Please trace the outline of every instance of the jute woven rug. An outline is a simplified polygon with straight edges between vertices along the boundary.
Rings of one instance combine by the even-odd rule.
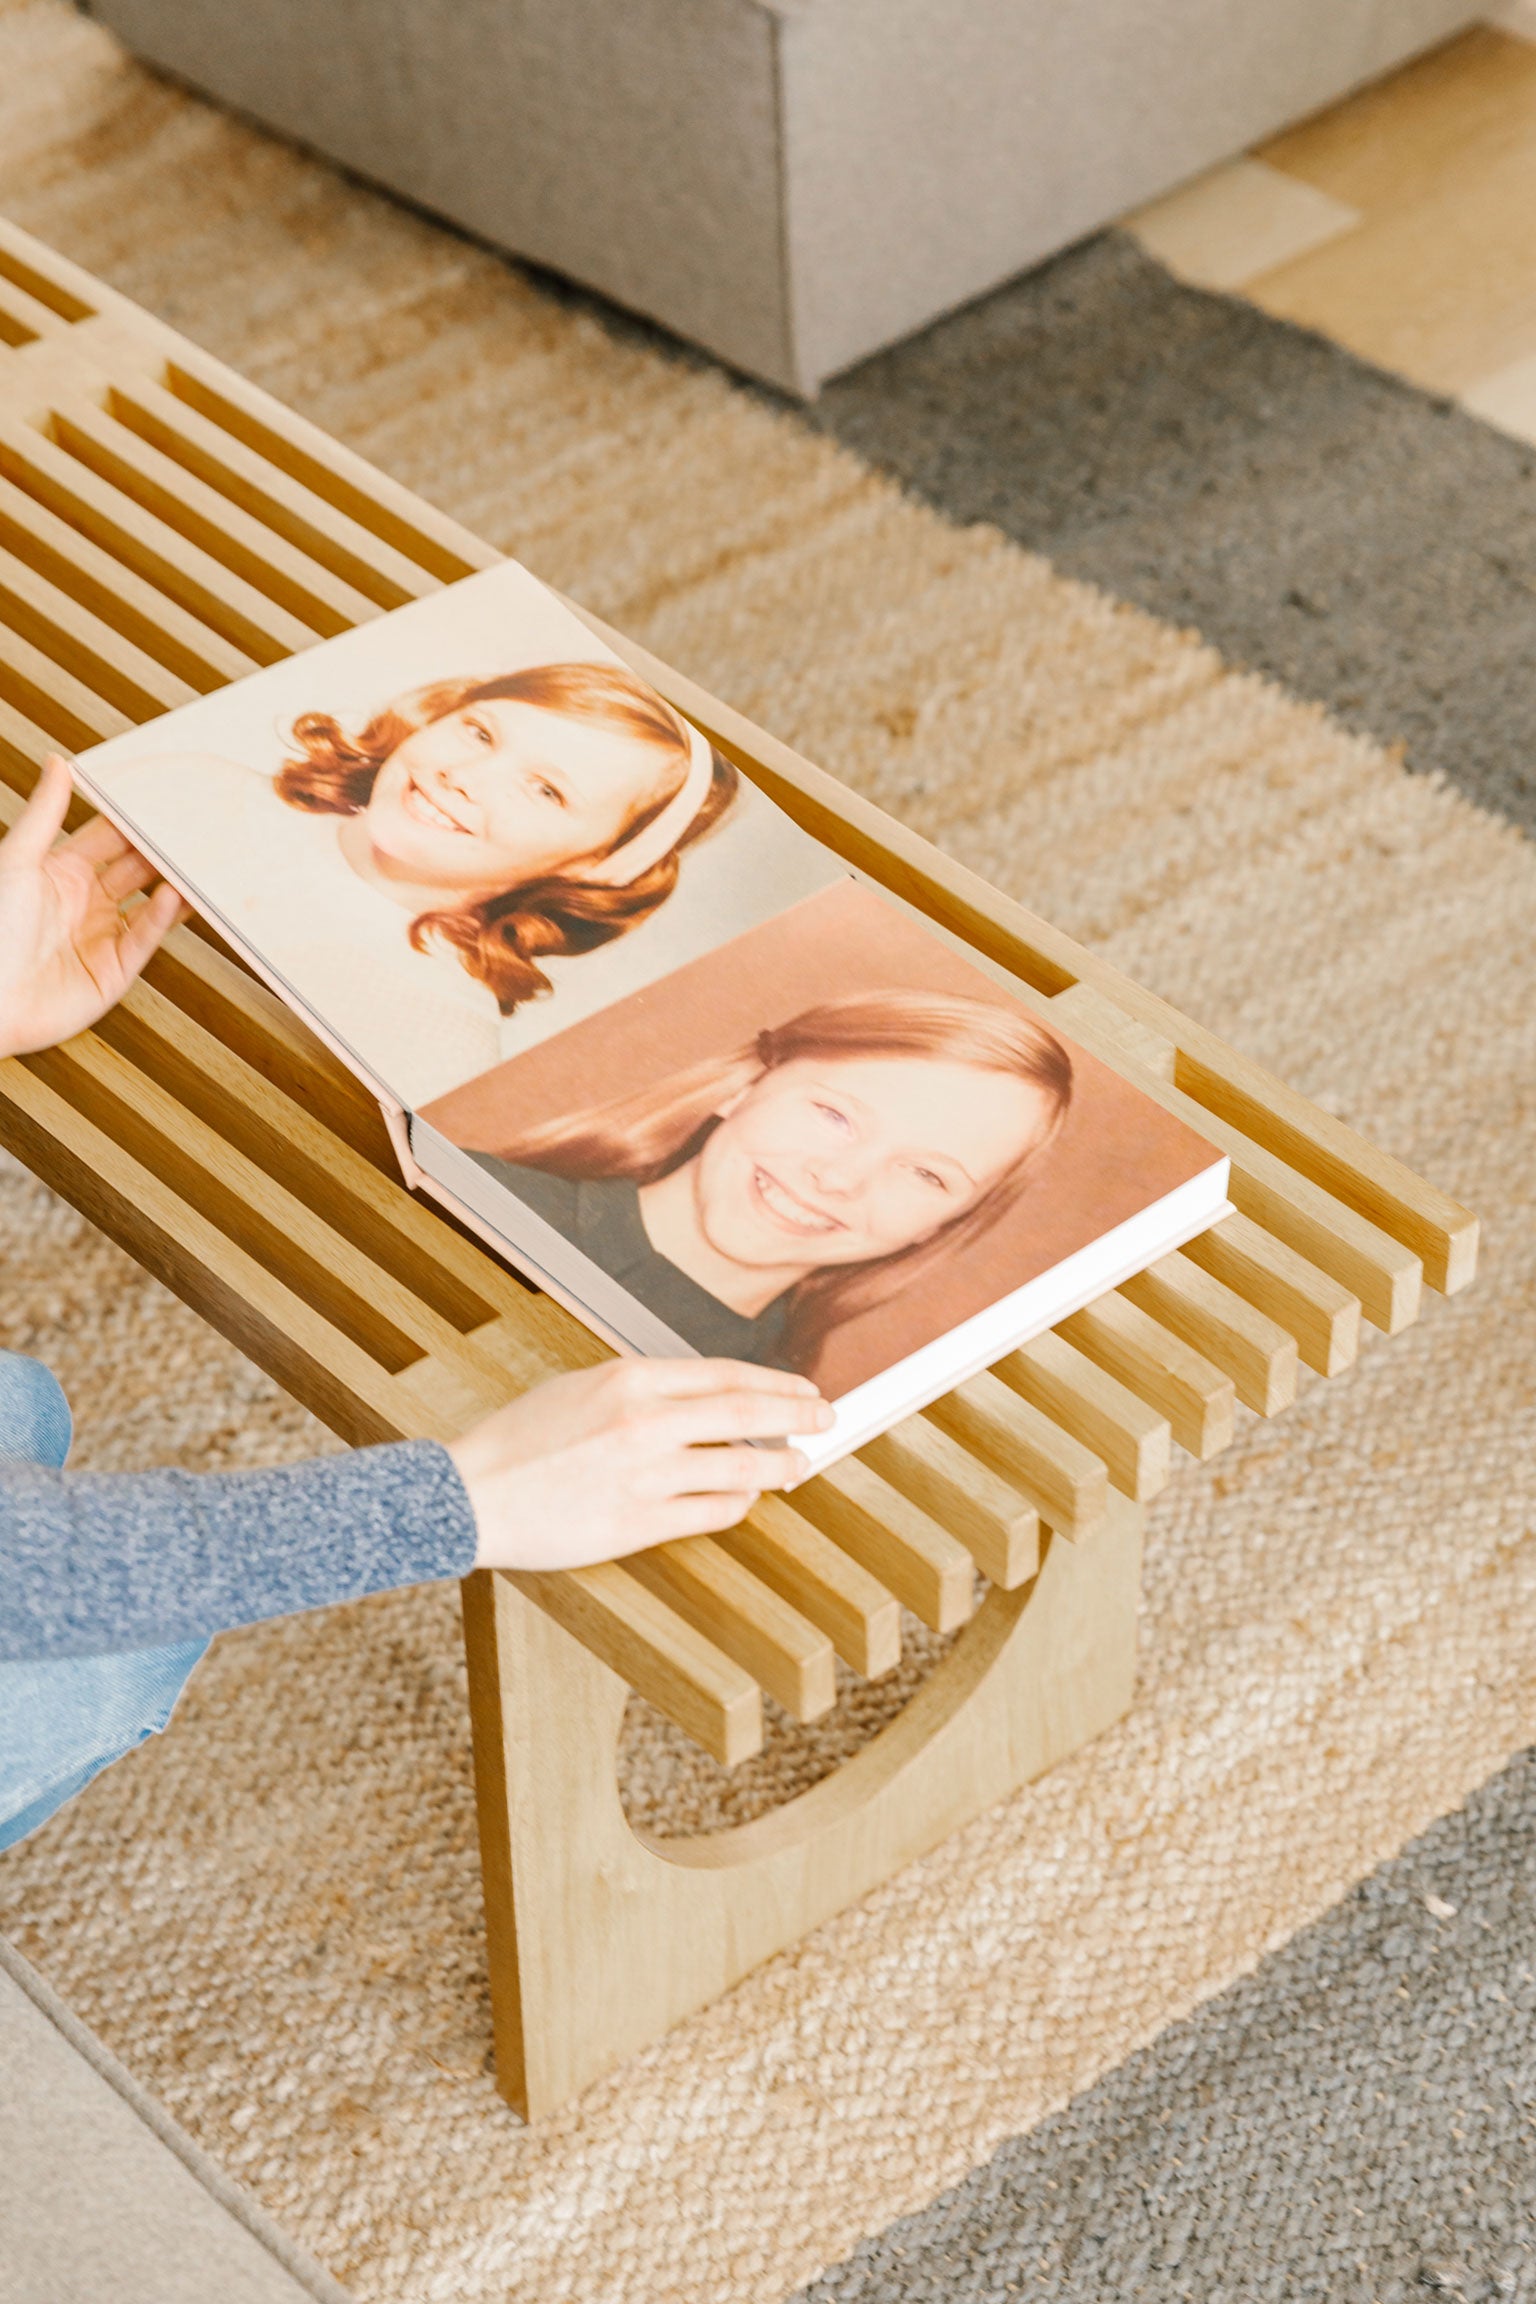
[[[955,527],[789,416],[534,289],[497,262],[148,78],[58,0],[0,0],[0,205],[1273,1066],[1485,1214],[1484,1278],[1270,1426],[1250,1419],[1228,1457],[1182,1473],[1153,1511],[1139,1701],[1122,1727],[938,1851],[533,2133],[493,2095],[455,1597],[431,1590],[224,1638],[173,1726],[0,1866],[0,1925],[182,2124],[362,2299],[555,2304],[774,2299],[1029,2126],[1275,1946],[1535,1736],[1531,1158],[1536,853],[1513,830],[1177,631],[1067,579],[986,527]],[[272,1461],[331,1444],[298,1410],[67,1210],[14,1168],[3,1176],[4,1342],[46,1356],[77,1401],[82,1464]],[[738,1811],[743,1796],[636,1719],[626,1761],[632,1800],[680,1830]],[[774,1798],[818,1757],[786,1742],[749,1794]]]

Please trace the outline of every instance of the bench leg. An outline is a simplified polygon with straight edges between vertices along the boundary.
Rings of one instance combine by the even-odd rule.
[[[652,1842],[634,1833],[623,1813],[617,1786],[617,1747],[627,1694],[624,1682],[502,1576],[482,1572],[465,1581],[464,1601],[498,2084],[523,2116],[536,2120],[975,1816],[1109,1726],[1132,1699],[1141,1511],[1116,1495],[1107,1518],[1079,1544],[1048,1536],[1037,1578],[1012,1594],[993,1590],[944,1661],[900,1714],[851,1760],[801,1797],[741,1827],[691,1840]]]

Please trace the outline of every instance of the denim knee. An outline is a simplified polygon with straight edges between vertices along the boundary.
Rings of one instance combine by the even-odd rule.
[[[49,1818],[104,1767],[165,1726],[181,1690],[208,1643],[199,1638],[157,1648],[49,1661],[0,1662],[0,1851],[14,1845]],[[54,1375],[36,1359],[0,1350],[0,1458],[61,1468],[69,1450],[73,1423],[66,1398]]]
[[[67,1458],[72,1436],[72,1416],[66,1397],[53,1373],[39,1361],[11,1351],[0,1351],[0,1457],[60,1468]]]

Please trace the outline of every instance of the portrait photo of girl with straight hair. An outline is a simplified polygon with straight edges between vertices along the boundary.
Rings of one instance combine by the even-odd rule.
[[[847,878],[598,1015],[423,1108],[412,1124],[416,1156],[571,1302],[594,1309],[613,1341],[648,1352],[688,1347],[809,1376],[839,1401],[913,1363],[891,1390],[850,1405],[850,1431],[909,1383],[919,1389],[1012,1348],[1041,1307],[1046,1324],[1135,1266],[1141,1225],[1155,1252],[1222,1195],[1221,1158],[1207,1142],[1055,1026],[1001,971],[991,975],[876,888]]]
[[[1032,1167],[1058,1132],[1072,1100],[1072,1063],[1060,1041],[1025,1012],[948,995],[890,989],[832,999],[762,1031],[734,1053],[705,1061],[629,1096],[516,1135],[481,1164],[699,1349],[810,1373],[838,1325],[920,1285],[938,1263],[989,1230],[1027,1189]]]

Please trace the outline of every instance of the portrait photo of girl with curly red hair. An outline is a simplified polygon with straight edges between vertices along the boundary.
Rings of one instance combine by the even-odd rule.
[[[838,867],[773,809],[686,718],[579,625],[570,611],[510,562],[180,711],[173,746],[150,724],[91,753],[85,770],[115,815],[165,856],[184,890],[306,1006],[391,1095],[407,1106],[468,1078],[836,876]]]

